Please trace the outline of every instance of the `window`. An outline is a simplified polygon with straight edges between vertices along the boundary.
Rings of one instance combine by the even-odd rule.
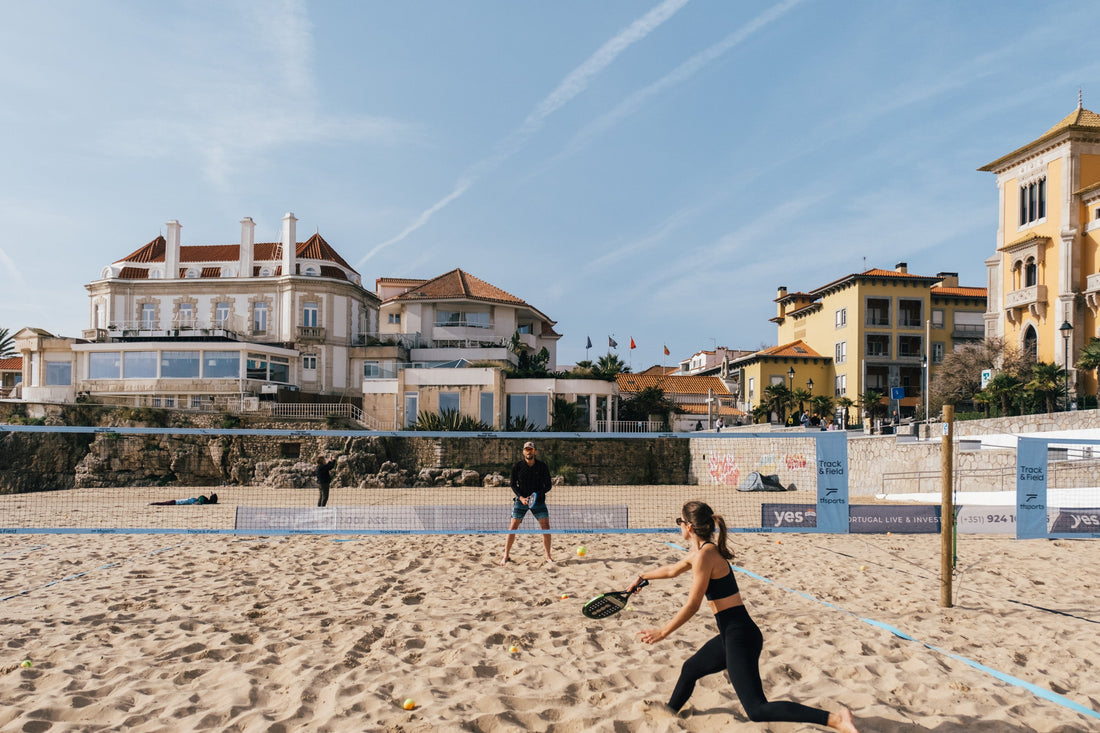
[[[388,323],[390,324],[399,325],[401,322],[401,313],[389,313],[388,316]]]
[[[466,325],[473,328],[481,328],[486,329],[491,328],[490,320],[488,312],[472,312],[466,314]]]
[[[905,358],[920,357],[922,353],[922,337],[902,335],[898,337],[898,347],[897,354],[898,358]]]
[[[289,358],[274,356],[269,357],[270,370],[269,373],[269,381],[275,382],[290,383],[290,369]]]
[[[46,360],[46,386],[67,386],[71,385],[72,365],[70,361],[52,361]]]
[[[875,326],[890,326],[890,300],[887,298],[868,298],[866,302],[866,325]]]
[[[591,400],[589,395],[578,395],[575,399],[575,403],[577,407],[577,417],[581,424],[589,424],[591,412],[590,409]]]
[[[1024,287],[1032,287],[1037,285],[1037,266],[1034,258],[1028,258],[1024,270]]]
[[[246,378],[258,380],[266,380],[268,372],[268,364],[265,356],[260,354],[255,354],[249,353],[246,363]]]
[[[144,329],[151,329],[155,328],[156,322],[156,308],[155,304],[145,303],[147,304],[142,304],[141,313],[141,327]]]
[[[119,379],[121,375],[121,356],[119,352],[93,352],[89,354],[89,379]]]
[[[931,312],[931,322],[932,328],[943,328],[945,323],[945,311],[942,309],[933,309]]]
[[[199,395],[192,395],[190,399],[190,407],[193,409],[198,409],[202,407],[202,397]]]
[[[200,374],[200,351],[166,351],[161,353],[161,378],[198,378]]]
[[[482,423],[491,426],[495,425],[494,416],[494,396],[492,392],[481,392],[479,398],[479,418]],[[587,397],[585,397],[585,414],[587,419]]]
[[[305,302],[303,308],[303,326],[308,327],[316,327],[318,324],[318,303],[314,302]]]
[[[411,426],[417,422],[418,416],[418,393],[414,392],[406,392],[404,398],[405,414],[404,418],[405,422],[405,427]]]
[[[866,373],[867,389],[873,389],[881,392],[885,392],[887,383],[888,367],[881,366],[879,367],[868,367]]]
[[[549,396],[542,394],[520,394],[508,396],[508,421],[512,423],[520,419],[524,419],[540,430],[548,426]]]
[[[945,353],[945,344],[942,342],[932,342],[932,363],[937,364],[943,361]]]
[[[1045,218],[1045,208],[1046,182],[1044,178],[1034,182],[1019,187],[1020,199],[1019,222],[1021,227],[1038,221]]]
[[[520,324],[517,329],[517,333],[522,334],[533,334],[533,325],[529,323],[526,324]]]
[[[846,374],[845,374],[835,376],[835,397],[846,396]]]
[[[440,414],[450,411],[457,413],[460,411],[460,394],[457,392],[441,392],[439,395],[439,410]]]
[[[178,306],[177,319],[177,324],[186,326],[194,324],[194,316],[193,305],[190,303],[183,303]]]
[[[837,364],[841,364],[846,363],[846,341],[842,342],[835,343],[835,349],[834,362]]]
[[[869,357],[884,357],[888,358],[890,354],[890,336],[882,334],[868,334],[866,338],[866,355]]]
[[[227,302],[219,302],[216,306],[215,318],[216,320],[216,325],[220,327],[225,327],[229,319],[230,311],[230,304]]]
[[[157,375],[157,351],[135,351],[133,352],[123,352],[123,379],[155,379]]]
[[[315,372],[317,368],[317,356],[314,354],[304,354],[302,357],[302,366],[305,371]]]
[[[363,365],[363,377],[366,379],[376,379],[381,377],[379,362],[375,361],[365,361]]]
[[[253,304],[253,329],[254,333],[265,333],[267,329],[267,304],[262,302],[258,302]]]
[[[910,299],[899,299],[898,306],[898,327],[919,327],[923,325],[923,301]]]
[[[208,351],[203,353],[203,378],[211,379],[220,378],[231,378],[236,379],[240,377],[240,352],[236,351],[226,352]]]
[[[751,402],[755,397],[755,377],[750,377],[748,380],[748,397]]]
[[[835,327],[840,328],[846,326],[846,308],[842,308],[835,311]]]

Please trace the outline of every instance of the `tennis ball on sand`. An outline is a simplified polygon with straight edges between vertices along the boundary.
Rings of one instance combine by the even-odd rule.
[[[32,664],[31,660],[27,659],[27,660],[22,661],[21,666],[25,668],[31,668]]]
[[[586,555],[587,553],[586,547],[582,545],[577,548],[577,555],[582,557]]]
[[[509,647],[508,651],[511,653],[518,653],[519,649],[517,645],[513,645]]]
[[[570,595],[566,594],[562,594],[561,597],[562,600],[568,599]]]
[[[860,568],[861,571],[865,571],[866,570],[866,566],[865,565],[861,565]]]
[[[416,702],[411,698],[404,700],[403,707],[406,710],[411,710],[415,708]]]

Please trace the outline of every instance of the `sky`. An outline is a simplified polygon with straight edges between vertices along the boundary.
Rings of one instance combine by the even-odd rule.
[[[635,372],[718,346],[753,350],[776,344],[776,288],[808,291],[848,274],[905,261],[911,273],[959,272],[962,285],[985,286],[984,261],[995,249],[997,194],[994,175],[976,169],[1035,139],[1075,109],[1080,89],[1085,108],[1100,112],[1100,58],[1079,30],[1100,27],[1100,3],[1065,2],[628,0],[521,2],[511,0],[131,2],[62,0],[34,3],[1,0],[0,66],[0,328],[36,327],[77,337],[90,321],[86,286],[107,266],[165,232],[167,220],[181,221],[183,245],[238,243],[243,216],[256,220],[256,241],[277,241],[285,212],[297,215],[299,241],[318,231],[372,286],[377,277],[431,278],[458,267],[521,298],[557,322],[559,366],[607,353],[609,335]]]

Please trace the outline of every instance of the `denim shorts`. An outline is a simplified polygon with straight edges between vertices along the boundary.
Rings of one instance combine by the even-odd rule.
[[[545,500],[540,496],[534,505],[529,507],[522,502],[518,496],[514,498],[511,516],[513,519],[522,520],[528,511],[537,519],[548,519],[549,515]]]

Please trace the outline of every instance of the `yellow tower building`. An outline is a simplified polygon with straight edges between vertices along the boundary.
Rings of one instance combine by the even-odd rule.
[[[1079,100],[1077,109],[1034,141],[978,169],[996,174],[999,204],[995,254],[987,259],[988,297],[985,324],[986,335],[1000,337],[1041,361],[1072,367],[1079,349],[1091,338],[1100,335],[1097,330],[1100,307],[1100,115],[1083,108]],[[1094,374],[1083,374],[1081,387],[1089,394],[1097,390]]]
[[[808,292],[789,292],[785,286],[778,288],[776,317],[778,350],[766,350],[734,362],[745,369],[743,385],[755,377],[760,386],[780,382],[786,362],[798,368],[800,361],[812,371],[816,387],[835,399],[847,397],[858,404],[861,393],[874,389],[891,398],[898,387],[902,398],[891,400],[891,409],[897,409],[902,417],[917,415],[924,401],[925,383],[934,377],[936,366],[958,344],[983,339],[985,326],[986,288],[960,287],[957,272],[941,272],[932,277],[908,273],[907,263],[898,263],[893,270],[876,269],[850,274]],[[794,347],[806,349],[801,359]],[[747,395],[753,401],[754,391],[750,387]]]

